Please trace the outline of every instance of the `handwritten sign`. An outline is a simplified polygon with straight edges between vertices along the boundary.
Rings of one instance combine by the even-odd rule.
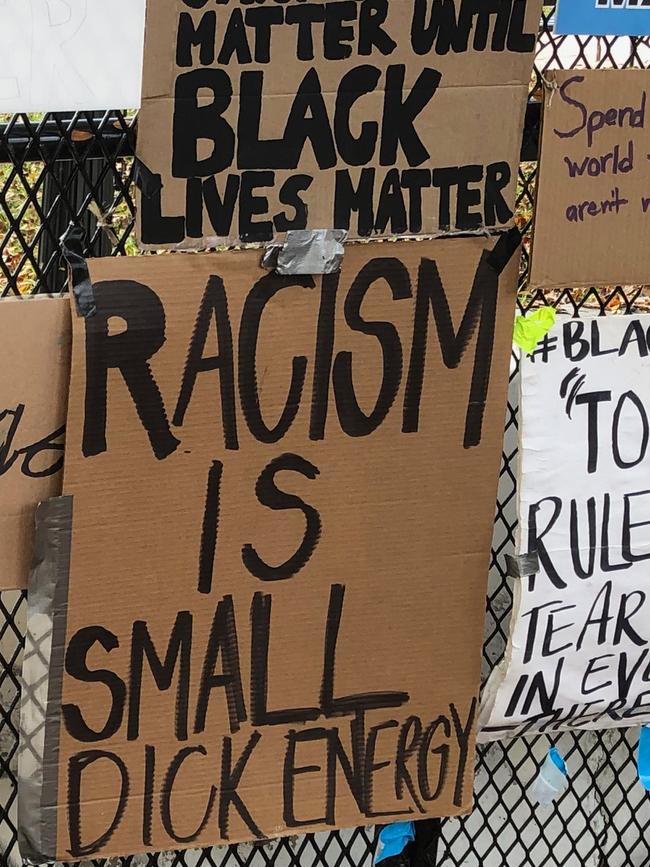
[[[340,274],[321,278],[279,276],[262,270],[254,250],[201,256],[147,257],[90,263],[98,314],[85,320],[75,316],[64,491],[74,500],[66,633],[53,640],[64,670],[58,715],[55,679],[47,710],[59,758],[45,766],[44,838],[56,837],[56,861],[232,842],[398,817],[452,814],[468,811],[472,798],[473,753],[487,574],[501,441],[517,270],[516,241],[504,237],[352,247]]]
[[[145,34],[143,104],[138,123],[138,155],[145,167],[139,210],[139,237],[143,246],[206,248],[227,240],[266,241],[291,229],[347,229],[353,237],[470,231],[508,226],[512,217],[525,107],[542,0],[508,0],[487,5],[465,0],[389,0],[364,0],[306,3],[301,0],[270,0],[252,5],[244,0],[224,0],[216,4],[193,0],[160,0],[149,5]]]
[[[0,112],[68,112],[140,107],[145,0],[111,0],[110,4],[96,0],[4,0],[0,4],[0,54],[4,60],[0,78]],[[102,53],[101,62],[97,62],[97,53],[101,45],[110,45],[110,50]]]
[[[485,690],[481,715],[482,739],[576,728],[596,729],[638,725],[650,722],[650,598],[647,579],[650,556],[650,492],[646,477],[650,460],[650,315],[565,320],[554,328],[531,358],[522,358],[521,376],[518,552],[535,565],[523,568],[524,577],[514,579],[515,600],[505,661],[495,670]]]
[[[650,0],[558,0],[555,22],[555,33],[566,34],[604,36],[650,36]]]
[[[0,302],[0,343],[3,353],[3,362],[0,366],[0,589],[26,588],[32,553],[35,506],[41,501],[60,493],[62,483],[63,445],[67,390],[69,381],[70,317],[68,299],[5,299]]]
[[[624,284],[643,284],[650,281],[650,249],[645,241],[650,220],[650,70],[575,70],[549,73],[550,85],[546,92],[537,194],[530,283],[536,287],[597,286]]]

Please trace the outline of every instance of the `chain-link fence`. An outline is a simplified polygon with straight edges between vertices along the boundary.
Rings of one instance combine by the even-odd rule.
[[[474,810],[468,818],[443,820],[437,862],[440,867],[639,867],[650,864],[650,799],[638,782],[634,757],[637,731],[568,732],[555,740],[567,760],[572,785],[553,808],[542,810],[530,801],[529,790],[551,742],[546,736],[479,747]],[[47,115],[37,121],[25,115],[9,117],[0,132],[0,296],[61,291],[66,279],[57,241],[71,221],[84,229],[88,256],[134,253],[133,159],[134,117],[112,110],[103,114]],[[318,867],[370,867],[373,849],[374,830],[361,828],[295,837],[264,845],[237,846],[113,859],[105,867]],[[545,6],[522,152],[517,217],[525,238],[522,286],[525,282],[528,238],[532,222],[539,123],[539,97],[544,72],[549,68],[600,67],[650,67],[649,39],[556,37],[553,33],[553,4]],[[26,606],[23,593],[0,593],[0,866],[13,867],[22,864],[16,843],[16,757],[18,745],[19,678]],[[516,517],[517,404],[515,371],[506,420],[504,452],[496,517],[486,621],[485,672],[499,659],[505,644],[513,593],[505,574],[505,554],[513,548]],[[638,286],[605,291],[596,289],[519,295],[522,310],[542,302],[556,304],[576,316],[587,307],[591,313],[629,313],[645,303],[645,292]]]

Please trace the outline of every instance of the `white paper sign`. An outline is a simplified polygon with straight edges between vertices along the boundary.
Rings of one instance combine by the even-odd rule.
[[[0,0],[0,113],[65,111],[138,108],[140,104],[142,69],[145,0]]]
[[[480,741],[528,733],[632,726],[650,721],[650,315],[569,320],[562,317],[531,358],[522,358],[519,428],[518,555],[537,555],[537,573],[513,579],[515,597],[509,640],[504,660],[493,673],[483,693]]]

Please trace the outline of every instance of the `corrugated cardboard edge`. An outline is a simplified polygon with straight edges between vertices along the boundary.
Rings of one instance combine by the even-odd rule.
[[[185,253],[217,253],[246,250],[258,250],[263,254],[269,245],[276,243],[285,244],[287,233],[275,233],[273,241],[242,242],[236,235],[222,236],[206,236],[201,239],[188,239],[177,244],[143,244],[137,236],[136,241],[138,250],[143,253],[166,251]],[[483,238],[487,240],[508,232],[516,225],[513,216],[508,222],[498,226],[482,226],[475,230],[445,229],[416,235],[412,234],[375,233],[365,237],[349,236],[349,230],[330,229],[333,231],[345,231],[348,235],[344,247],[346,251],[351,245],[366,245],[372,243],[391,243],[420,242],[460,238]],[[140,190],[136,190],[136,201],[142,194]],[[136,215],[136,225],[139,218],[139,211]]]
[[[27,622],[22,681],[20,743],[18,758],[18,838],[21,854],[28,863],[39,864],[52,860],[56,851],[58,784],[58,761],[65,632],[66,628],[73,505],[72,496],[62,496],[47,500],[37,507],[35,521],[35,548],[33,565],[29,576]]]

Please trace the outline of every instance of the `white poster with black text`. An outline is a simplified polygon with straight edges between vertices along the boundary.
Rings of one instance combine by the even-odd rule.
[[[145,0],[4,0],[0,0],[0,113],[29,112],[64,112],[138,108],[140,104],[144,34]]]
[[[517,555],[512,561],[514,604],[508,643],[503,661],[492,673],[483,693],[480,741],[531,733],[631,726],[650,722],[650,314],[572,319],[561,317],[531,357],[522,357],[520,398]]]

